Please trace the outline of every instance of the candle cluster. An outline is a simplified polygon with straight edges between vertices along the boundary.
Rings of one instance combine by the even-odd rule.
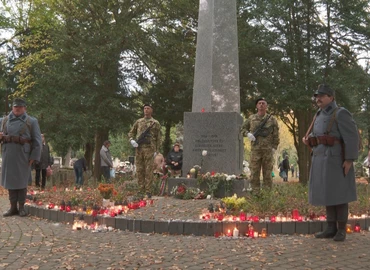
[[[104,201],[102,206],[97,205],[83,206],[72,206],[71,200],[66,203],[63,199],[58,205],[53,202],[46,204],[43,202],[38,200],[36,197],[37,192],[31,192],[33,193],[28,195],[26,204],[31,205],[36,205],[40,207],[44,207],[46,209],[65,212],[68,213],[74,213],[81,218],[79,219],[75,219],[72,229],[74,230],[89,229],[95,231],[109,231],[114,229],[110,228],[103,224],[99,224],[98,220],[97,215],[115,217],[119,215],[127,214],[131,210],[133,210],[148,206],[152,206],[154,203],[154,199],[142,199],[138,201],[131,201],[129,202],[125,201],[115,206],[112,202],[104,207]],[[94,217],[94,222],[89,225],[84,221],[83,216],[85,215]]]
[[[217,209],[216,211],[211,209],[209,206],[208,211],[204,209],[198,219],[204,220],[229,221],[239,221],[262,222],[279,222],[296,221],[300,222],[308,220],[318,220],[325,221],[327,217],[323,215],[317,216],[313,213],[308,217],[300,215],[298,210],[296,209],[284,216],[282,213],[278,213],[275,217],[275,215],[262,217],[241,211],[239,215],[234,215],[230,214],[228,210],[221,208]]]
[[[263,227],[260,233],[254,229],[253,225],[249,223],[248,228],[244,236],[250,238],[252,238],[251,239],[260,237],[261,238],[266,238],[267,236],[267,229]],[[231,237],[235,239],[243,236],[244,235],[241,235],[239,230],[236,226],[233,230],[228,229],[224,236],[229,237]],[[223,236],[223,234],[219,232],[217,232],[214,234],[216,238]]]

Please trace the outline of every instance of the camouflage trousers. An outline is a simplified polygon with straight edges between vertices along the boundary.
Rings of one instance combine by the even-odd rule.
[[[270,188],[272,187],[272,175],[271,175],[273,168],[273,155],[272,151],[268,150],[252,149],[250,162],[251,178],[251,182],[252,190],[259,191],[261,187],[260,178],[261,169],[262,169],[263,179],[263,187]]]
[[[138,184],[141,192],[149,192],[152,187],[153,181],[153,170],[154,150],[151,148],[145,148],[138,147],[136,150],[135,162],[136,164],[136,172],[138,180]]]

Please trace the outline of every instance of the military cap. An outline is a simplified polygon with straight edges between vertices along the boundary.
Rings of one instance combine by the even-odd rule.
[[[329,86],[329,85],[324,84],[320,84],[318,87],[318,88],[314,94],[315,98],[318,95],[323,95],[334,96],[335,94],[334,90],[332,90]]]
[[[258,98],[255,103],[256,106],[260,100],[261,101],[262,100],[267,102],[265,98],[261,97],[262,98]]]
[[[26,101],[23,99],[19,98],[15,98],[13,101],[13,106],[17,106],[26,107],[27,105],[26,106]]]
[[[148,107],[152,108],[152,109],[154,108],[150,105],[152,104],[147,103],[143,105],[143,108]]]

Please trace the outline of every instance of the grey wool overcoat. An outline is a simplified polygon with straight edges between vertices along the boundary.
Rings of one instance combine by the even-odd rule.
[[[2,144],[2,166],[1,170],[2,174],[1,181],[2,186],[7,189],[22,189],[27,188],[28,182],[31,176],[31,166],[29,166],[29,160],[39,161],[41,153],[42,145],[41,133],[37,119],[30,117],[25,113],[17,118],[12,112],[8,115],[8,119],[6,122],[4,129],[7,133],[3,135],[18,136],[22,133],[21,137],[32,140],[32,144],[26,143],[22,145],[15,143],[6,143]],[[4,117],[0,121],[0,126],[2,129]]]
[[[350,112],[341,107],[336,110],[336,119],[333,123],[329,134],[343,141],[343,149],[340,143],[329,146],[321,144],[313,148],[309,182],[309,202],[313,205],[321,205],[326,206],[342,204],[357,200],[354,166],[352,166],[348,174],[344,177],[343,163],[343,159],[353,161],[358,158],[358,152],[359,140],[357,127]],[[326,131],[336,108],[338,107],[335,101],[329,104],[323,110],[319,110],[310,136],[322,136]]]

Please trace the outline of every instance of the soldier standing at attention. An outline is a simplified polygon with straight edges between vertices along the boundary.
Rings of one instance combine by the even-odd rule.
[[[144,117],[139,119],[135,122],[128,135],[131,145],[136,149],[135,156],[135,160],[136,170],[140,192],[149,194],[151,191],[153,180],[153,166],[154,158],[160,149],[161,143],[161,127],[158,121],[152,117],[153,109],[151,105],[145,104],[143,108],[144,113]]]
[[[252,193],[258,194],[261,187],[260,176],[261,168],[263,175],[263,187],[272,188],[272,173],[274,160],[273,159],[273,155],[275,152],[279,143],[279,129],[277,121],[275,117],[267,113],[268,104],[264,98],[258,98],[256,102],[257,113],[250,116],[243,125],[242,130],[243,135],[247,137],[251,142],[251,158],[250,163],[251,177]]]
[[[17,98],[13,101],[12,110],[9,115],[2,118],[0,124],[1,130],[0,134],[2,145],[2,175],[1,184],[9,193],[10,209],[3,214],[4,217],[16,215],[23,216],[27,216],[24,207],[26,198],[28,182],[31,176],[31,166],[35,161],[39,162],[41,154],[42,144],[41,134],[37,119],[29,116],[26,112],[26,103],[23,99]]]
[[[357,200],[355,177],[355,173],[353,163],[358,157],[359,143],[359,136],[357,127],[350,112],[343,108],[338,107],[335,100],[335,92],[327,85],[321,84],[318,88],[314,95],[317,104],[319,108],[305,137],[302,138],[303,143],[312,147],[312,159],[309,182],[309,202],[313,205],[322,205],[326,207],[327,223],[328,225],[325,231],[315,234],[315,238],[333,238],[334,241],[344,241],[346,237],[346,224],[348,220],[348,203]]]

